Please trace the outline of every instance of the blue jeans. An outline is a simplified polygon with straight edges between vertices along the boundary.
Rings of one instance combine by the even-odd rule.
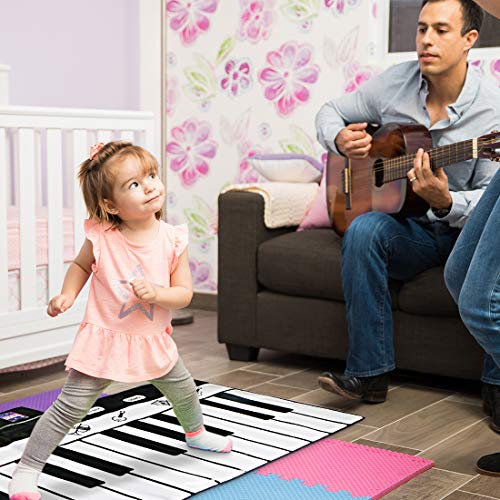
[[[342,270],[343,288],[346,305],[349,340],[349,349],[345,373],[350,376],[367,377],[382,374],[395,368],[391,298],[388,284],[389,278],[405,281],[430,268],[444,264],[453,247],[460,230],[451,228],[445,223],[422,224],[411,218],[403,218],[376,212],[370,212],[356,217],[343,237],[342,258]]]
[[[470,332],[485,351],[482,381],[500,386],[500,171],[498,171],[490,183],[463,230],[445,267],[445,280],[450,292],[458,305],[461,317]]]

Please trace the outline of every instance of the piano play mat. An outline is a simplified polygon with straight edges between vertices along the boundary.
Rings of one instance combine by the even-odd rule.
[[[145,385],[110,396],[101,397],[83,421],[72,429],[52,455],[41,476],[39,484],[43,500],[68,499],[117,500],[136,499],[145,500],[190,498],[228,500],[292,499],[339,500],[376,498],[431,466],[432,462],[420,458],[324,438],[359,421],[362,417],[328,409],[203,382],[197,382],[206,428],[213,432],[231,436],[234,450],[227,455],[191,449],[185,445],[183,432],[167,399],[152,385]],[[42,411],[28,407],[24,399],[14,407],[0,406],[0,500],[7,499],[6,491],[10,475],[21,455],[29,435]],[[53,401],[59,391],[52,391],[48,394]],[[344,466],[337,465],[344,459]]]

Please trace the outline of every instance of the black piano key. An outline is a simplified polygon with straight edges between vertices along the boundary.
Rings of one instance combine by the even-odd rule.
[[[54,451],[53,454],[80,464],[91,467],[116,476],[122,476],[134,470],[132,468],[110,462],[93,456],[61,447],[57,447]]]
[[[101,432],[101,434],[106,435],[115,439],[124,441],[128,443],[132,444],[163,453],[176,456],[181,454],[186,453],[186,450],[178,448],[146,439],[141,437],[112,429]]]
[[[149,419],[150,418],[176,425],[180,425],[180,424],[176,417],[169,415],[161,414],[150,415]],[[205,429],[209,432],[219,435],[224,436],[229,436],[234,434],[233,432],[220,428],[212,426],[205,425]]]
[[[128,423],[127,422],[127,426],[146,431],[152,433],[164,436],[178,441],[185,442],[185,434],[174,430],[158,426],[144,422],[140,421],[133,421]]]
[[[46,464],[43,469],[43,473],[71,482],[87,488],[92,488],[103,485],[105,482],[101,480],[94,478],[90,476],[85,476],[81,474],[69,471],[68,470],[58,466],[50,464]]]
[[[226,410],[237,413],[239,413],[264,420],[269,420],[274,418],[274,415],[265,414],[252,411],[216,402],[205,399],[200,399],[200,403],[203,405],[210,406]]]
[[[282,413],[286,413],[293,412],[293,409],[272,404],[258,401],[242,397],[238,395],[226,393],[221,393],[213,395],[216,397],[240,403],[250,405],[277,412]]]

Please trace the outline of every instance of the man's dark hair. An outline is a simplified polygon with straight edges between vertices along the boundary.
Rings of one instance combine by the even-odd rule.
[[[484,14],[482,9],[472,0],[457,0],[460,2],[462,9],[463,24],[461,34],[463,36],[467,33],[472,30],[477,30],[479,33],[483,20]],[[422,0],[421,10],[427,3],[443,0]]]

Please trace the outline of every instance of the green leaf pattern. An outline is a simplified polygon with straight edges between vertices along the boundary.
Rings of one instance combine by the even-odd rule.
[[[187,67],[183,70],[188,82],[183,88],[188,97],[196,101],[206,101],[215,97],[217,92],[217,85],[213,67],[201,54],[194,54],[196,65]]]
[[[233,49],[236,43],[236,38],[237,37],[233,36],[225,39],[222,43],[218,51],[216,59],[216,65],[217,65],[226,59],[226,58]]]
[[[193,197],[193,208],[186,208],[184,211],[187,221],[191,238],[197,243],[202,244],[214,239],[216,234],[216,219],[214,211],[211,208],[203,199],[195,195]]]
[[[290,135],[286,138],[279,141],[280,146],[283,152],[285,153],[302,154],[314,157],[315,153],[314,144],[312,140],[303,129],[297,126],[290,126]]]
[[[281,10],[286,17],[293,22],[303,23],[312,19],[318,16],[320,9],[320,0],[289,0],[286,4],[281,7]]]

